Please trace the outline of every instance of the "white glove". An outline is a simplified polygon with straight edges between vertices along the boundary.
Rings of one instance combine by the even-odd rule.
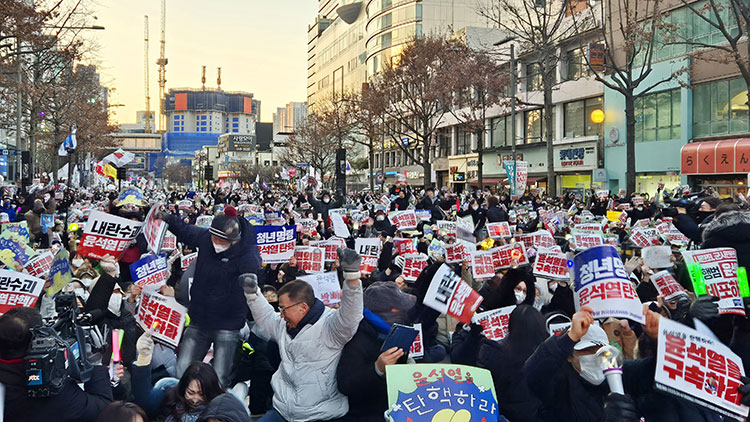
[[[257,275],[250,273],[246,273],[239,276],[239,280],[243,288],[244,293],[247,301],[250,302],[254,301],[258,295],[258,290]]]
[[[154,346],[154,342],[151,335],[151,331],[149,330],[141,335],[137,341],[136,346],[138,357],[137,356],[136,366],[147,366],[151,363]]]

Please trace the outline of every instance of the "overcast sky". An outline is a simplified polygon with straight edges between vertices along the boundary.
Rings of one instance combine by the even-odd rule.
[[[216,88],[217,67],[222,67],[222,89],[229,91],[248,91],[262,101],[262,121],[269,122],[275,109],[291,101],[306,101],[306,61],[307,27],[314,19],[318,2],[314,0],[167,0],[166,37],[167,77],[166,88],[201,88],[201,65],[207,65],[206,87]],[[99,47],[98,56],[95,61],[102,77],[102,82],[115,90],[110,99],[110,104],[123,104],[113,108],[116,123],[131,123],[135,121],[135,111],[145,109],[144,76],[144,39],[143,16],[149,15],[149,65],[151,109],[158,110],[158,68],[155,63],[159,56],[160,40],[160,0],[99,0],[95,17],[88,24],[105,26],[105,31],[87,31],[87,37],[93,37]]]

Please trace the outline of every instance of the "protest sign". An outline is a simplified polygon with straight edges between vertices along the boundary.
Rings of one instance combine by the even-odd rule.
[[[659,295],[663,296],[665,301],[671,300],[681,295],[685,295],[687,298],[687,294],[682,286],[679,284],[668,270],[664,270],[650,276],[650,279],[658,291]]]
[[[329,217],[333,215],[338,215],[343,217],[346,216],[347,212],[348,211],[344,208],[334,208],[336,209],[331,209],[328,211]]]
[[[516,238],[516,242],[523,242],[525,246],[529,248],[542,249],[548,249],[557,246],[557,244],[554,238],[549,231],[545,230],[539,230],[532,233],[517,235]]]
[[[21,238],[28,244],[30,243],[30,231],[29,233],[27,222],[23,221],[24,222],[12,223],[7,223],[2,225],[2,233],[7,232],[5,231],[11,232],[17,234]]]
[[[664,268],[668,268],[673,265],[671,260],[672,256],[671,248],[668,246],[649,246],[642,249],[641,253],[643,260],[643,265],[655,269]]]
[[[181,257],[181,267],[183,271],[187,270],[191,263],[196,260],[198,256],[198,252],[195,252]]]
[[[493,253],[489,251],[475,251],[471,253],[472,274],[475,280],[490,278],[494,277],[495,273],[495,267],[493,261]]]
[[[327,240],[315,241],[310,241],[308,245],[325,249],[325,262],[332,262],[338,259],[337,248],[346,248],[346,244],[344,239],[336,237],[332,237]]]
[[[683,246],[687,245],[689,243],[690,239],[681,232],[673,225],[671,225],[670,230],[663,236],[667,242],[668,242],[672,245]]]
[[[418,254],[409,254],[404,256],[405,259],[402,274],[407,281],[416,281],[421,272],[426,268],[427,264],[428,257],[423,254]]]
[[[570,271],[567,257],[561,253],[541,253],[537,255],[533,270],[533,274],[537,276],[555,280],[569,280]]]
[[[360,272],[364,275],[369,275],[378,267],[378,260],[381,252],[382,244],[379,238],[355,238],[355,249],[362,259],[361,258]]]
[[[603,234],[603,230],[601,225],[597,223],[580,223],[574,225],[573,230],[575,233],[590,234]]]
[[[214,217],[210,215],[204,215],[197,217],[195,225],[202,228],[208,228],[210,227]]]
[[[175,235],[170,232],[167,232],[164,236],[164,237],[161,244],[161,250],[164,251],[173,251],[173,250],[177,249],[177,239]]]
[[[182,200],[178,202],[178,209],[181,211],[189,211],[192,206],[192,202],[189,200]]]
[[[415,244],[415,239],[409,238],[393,238],[393,244],[394,248],[399,255],[416,254],[417,252]]]
[[[178,346],[184,327],[187,309],[181,305],[172,297],[163,296],[155,291],[143,290],[137,314],[136,320],[144,331],[149,330],[155,323],[159,324],[154,328],[152,335],[153,339],[174,348]]]
[[[412,327],[419,332],[411,346],[409,352],[409,358],[416,359],[420,359],[424,357],[424,343],[421,323],[415,323]]]
[[[0,315],[4,314],[14,307],[34,307],[40,295],[46,281],[30,275],[8,270],[0,270]]]
[[[469,421],[476,422],[501,420],[491,374],[488,370],[474,367],[452,364],[399,364],[401,365],[386,365],[386,374],[389,410],[385,412],[390,422],[439,422],[446,421],[460,422]]]
[[[137,206],[143,206],[147,204],[147,202],[143,193],[139,188],[133,186],[125,189],[121,192],[117,199],[119,201],[117,204],[118,206],[122,206],[130,204]]]
[[[502,340],[507,335],[508,331],[509,318],[511,313],[516,307],[516,305],[512,305],[476,314],[472,319],[473,323],[481,325],[485,337],[490,340],[497,341]]]
[[[598,190],[597,189],[596,194],[597,199],[604,199],[608,197],[609,195],[609,191],[607,190]]]
[[[639,247],[644,248],[651,246],[660,246],[659,238],[659,234],[657,228],[634,228],[631,233],[630,239],[635,245]],[[640,222],[645,220],[639,220]]]
[[[509,268],[515,264],[520,265],[529,265],[529,260],[526,252],[524,242],[517,242],[510,244],[501,246],[491,250],[495,270]]]
[[[440,241],[436,239],[432,239],[432,240],[428,248],[428,255],[434,260],[438,260],[442,258],[445,259],[446,257],[446,250],[444,244]]]
[[[635,197],[632,197],[631,201],[634,206],[642,206],[644,202],[643,197],[637,196],[633,196]]]
[[[157,217],[159,210],[161,207],[161,203],[156,203],[150,209],[145,220],[143,228],[143,233],[150,251],[158,254],[161,249],[168,249],[162,244],[166,234],[168,226],[166,222]],[[176,236],[175,239],[175,245],[172,249],[173,251],[176,247]]]
[[[296,226],[255,226],[256,237],[256,241],[262,260],[264,264],[283,263],[287,262],[294,254],[296,238]]]
[[[620,221],[620,217],[623,213],[622,212],[614,211],[607,211],[607,213],[606,215],[608,220],[613,222],[616,221]]]
[[[250,213],[245,216],[246,220],[252,224],[253,225],[263,225],[264,223],[263,217],[262,214],[258,213]]]
[[[54,260],[54,256],[51,251],[48,250],[38,255],[32,259],[28,261],[23,270],[28,274],[34,277],[44,277],[45,274],[48,274]]]
[[[577,254],[574,258],[576,310],[588,305],[594,310],[593,314],[594,318],[604,318],[608,317],[621,318],[627,318],[639,323],[645,324],[642,305],[635,291],[616,249],[608,245],[593,247]]]
[[[528,163],[524,161],[503,161],[503,162],[509,182],[510,191],[512,199],[517,199],[524,195],[526,187],[528,172]]]
[[[392,224],[394,224],[398,230],[402,231],[416,229],[419,221],[416,215],[414,210],[405,210],[401,211],[394,211],[390,212],[388,216]]]
[[[463,243],[455,243],[453,244],[445,246],[446,263],[450,264],[463,262],[468,253]]]
[[[92,211],[83,233],[78,252],[81,255],[96,259],[100,259],[108,254],[117,257],[129,244],[135,237],[140,228],[142,223],[130,220],[99,211]]]
[[[49,279],[52,283],[46,292],[48,297],[51,297],[62,290],[72,279],[73,275],[69,260],[69,253],[63,248],[61,248],[54,257],[53,263],[49,273]]]
[[[457,218],[456,223],[456,230],[457,238],[463,240],[473,243],[476,240],[474,234],[473,235],[474,227],[473,219],[471,215],[461,218]]]
[[[733,314],[746,316],[742,298],[740,294],[737,273],[738,264],[736,251],[731,248],[715,248],[693,251],[681,251],[693,284],[705,285],[705,289],[708,294],[720,298],[718,302],[719,314]],[[702,294],[697,288],[696,295]]]
[[[0,261],[9,268],[21,270],[36,253],[33,249],[29,247],[25,241],[15,233],[8,231],[4,231],[0,236]]]
[[[596,234],[574,233],[572,239],[575,246],[575,250],[585,250],[593,247],[600,246],[604,244],[603,236],[600,234]]]
[[[456,238],[457,236],[457,229],[456,222],[452,221],[442,220],[438,220],[437,225],[441,236],[448,236]]]
[[[486,226],[489,237],[494,238],[508,238],[513,237],[508,222],[499,222],[497,223],[487,223]]]
[[[741,396],[737,390],[743,383],[740,377],[745,374],[742,359],[714,337],[703,333],[667,318],[659,318],[659,326],[655,380],[656,388],[729,417],[744,420],[750,409],[740,403]]]
[[[346,224],[343,219],[342,215],[338,214],[330,214],[330,218],[333,226],[335,235],[339,237],[346,238],[350,237],[351,235]]]
[[[50,227],[54,227],[54,215],[52,214],[42,214],[40,217],[40,223],[42,230],[42,232],[46,234],[48,232],[48,228]]]
[[[149,255],[129,265],[129,267],[133,281],[138,285],[142,287],[157,288],[165,284],[168,278],[169,272],[166,255]]]
[[[432,279],[424,299],[424,304],[437,311],[454,317],[465,324],[469,324],[474,313],[484,298],[476,292],[447,265],[442,264]]]
[[[350,212],[350,219],[354,222],[358,223],[362,223],[366,221],[369,217],[369,216],[368,212],[364,211],[363,211],[354,210]]]
[[[299,279],[303,280],[310,284],[314,291],[315,297],[322,301],[327,306],[335,305],[341,301],[342,290],[339,284],[338,275],[336,271],[327,272],[304,276],[300,276]]]
[[[319,247],[305,246],[297,246],[295,249],[295,256],[298,269],[310,273],[318,273],[324,271],[325,257],[325,250]]]
[[[431,215],[431,211],[426,209],[416,209],[415,212],[416,217],[425,222],[430,221],[432,217]]]
[[[302,218],[304,219],[296,220],[298,225],[299,225],[301,232],[301,233],[310,235],[314,231],[318,224],[316,220],[308,218]]]

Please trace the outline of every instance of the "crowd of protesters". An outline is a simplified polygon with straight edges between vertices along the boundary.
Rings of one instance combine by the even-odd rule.
[[[10,186],[3,189],[0,223],[27,222],[31,249],[69,252],[73,278],[61,291],[74,293],[89,332],[98,333],[102,343],[87,354],[95,370],[83,385],[68,378],[58,394],[43,398],[28,397],[25,358],[32,338],[31,329],[56,320],[55,299],[43,293],[35,307],[15,307],[0,317],[0,382],[4,387],[4,421],[252,421],[383,421],[389,407],[385,373],[392,364],[449,362],[486,368],[492,375],[500,415],[508,421],[718,421],[730,419],[704,407],[654,388],[658,318],[668,318],[692,327],[699,319],[741,358],[746,369],[750,363],[750,323],[746,317],[719,315],[715,297],[695,295],[679,250],[687,248],[731,247],[737,250],[739,266],[750,266],[750,213],[744,197],[721,199],[712,190],[691,196],[684,187],[632,195],[591,190],[552,199],[531,188],[515,199],[506,191],[490,190],[456,193],[448,189],[414,189],[402,183],[383,192],[333,192],[320,189],[289,187],[228,186],[209,190],[169,190],[140,185],[141,199],[124,201],[115,189],[95,188],[72,190],[44,179],[25,191]],[[644,305],[645,325],[618,319],[595,320],[589,307],[577,307],[571,281],[536,276],[529,265],[498,269],[492,278],[474,279],[469,261],[446,264],[484,298],[477,312],[517,305],[510,315],[507,336],[498,342],[485,338],[480,324],[463,324],[423,303],[433,276],[445,262],[444,247],[456,243],[456,234],[442,229],[438,221],[461,219],[472,222],[473,250],[493,249],[515,241],[513,237],[488,240],[487,223],[508,222],[514,236],[547,230],[570,259],[577,249],[570,231],[576,222],[601,222],[603,233],[614,239],[633,286]],[[169,278],[157,292],[186,306],[189,321],[176,348],[154,341],[152,332],[135,321],[144,288],[133,282],[129,265],[151,253],[141,232],[120,255],[96,259],[78,253],[83,225],[92,209],[142,223],[153,207],[177,239],[177,248],[169,253]],[[297,225],[297,246],[340,235],[330,211],[346,209],[342,219],[349,233],[335,261],[325,263],[325,271],[337,272],[342,293],[339,304],[327,307],[316,295],[294,257],[283,263],[264,264],[256,243],[256,226],[266,224]],[[671,272],[687,294],[667,301],[649,281],[655,270],[646,266],[630,236],[633,226],[652,227],[669,220],[684,234],[686,242],[659,240],[673,249]],[[616,344],[627,358],[623,367],[624,394],[611,393],[592,355],[604,345]],[[411,325],[421,323],[425,354],[416,360],[397,347],[380,350],[393,324]],[[413,238],[417,253],[427,257],[427,265],[414,282],[403,277],[404,261],[393,239]],[[376,269],[363,275],[355,238],[379,238],[382,246]],[[412,209],[428,211],[415,228],[401,230],[388,217],[393,213]],[[122,329],[121,362],[110,368],[111,330]],[[279,216],[272,224],[247,217],[267,213]],[[179,258],[198,251],[197,259],[183,270]],[[750,403],[750,385],[738,388],[742,404]],[[200,216],[214,216],[208,228],[196,225]],[[42,215],[54,215],[54,225],[42,227]],[[569,327],[560,334],[550,327],[561,322]],[[608,219],[608,213],[625,211],[624,218]],[[299,227],[302,219],[314,221],[314,227]]]

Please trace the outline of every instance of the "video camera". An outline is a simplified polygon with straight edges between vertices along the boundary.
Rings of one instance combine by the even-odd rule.
[[[36,398],[53,396],[61,391],[68,376],[81,384],[90,380],[93,366],[88,360],[83,329],[76,321],[78,311],[75,293],[60,293],[55,300],[55,307],[58,314],[58,320],[52,327],[44,326],[31,329],[32,339],[24,363],[27,380],[26,384],[28,396]]]
[[[676,217],[678,213],[677,208],[685,208],[687,214],[693,216],[697,216],[698,210],[702,201],[707,195],[702,191],[700,192],[687,194],[679,197],[677,192],[671,197],[667,197],[665,194],[664,201],[665,206],[661,213],[667,217]]]

